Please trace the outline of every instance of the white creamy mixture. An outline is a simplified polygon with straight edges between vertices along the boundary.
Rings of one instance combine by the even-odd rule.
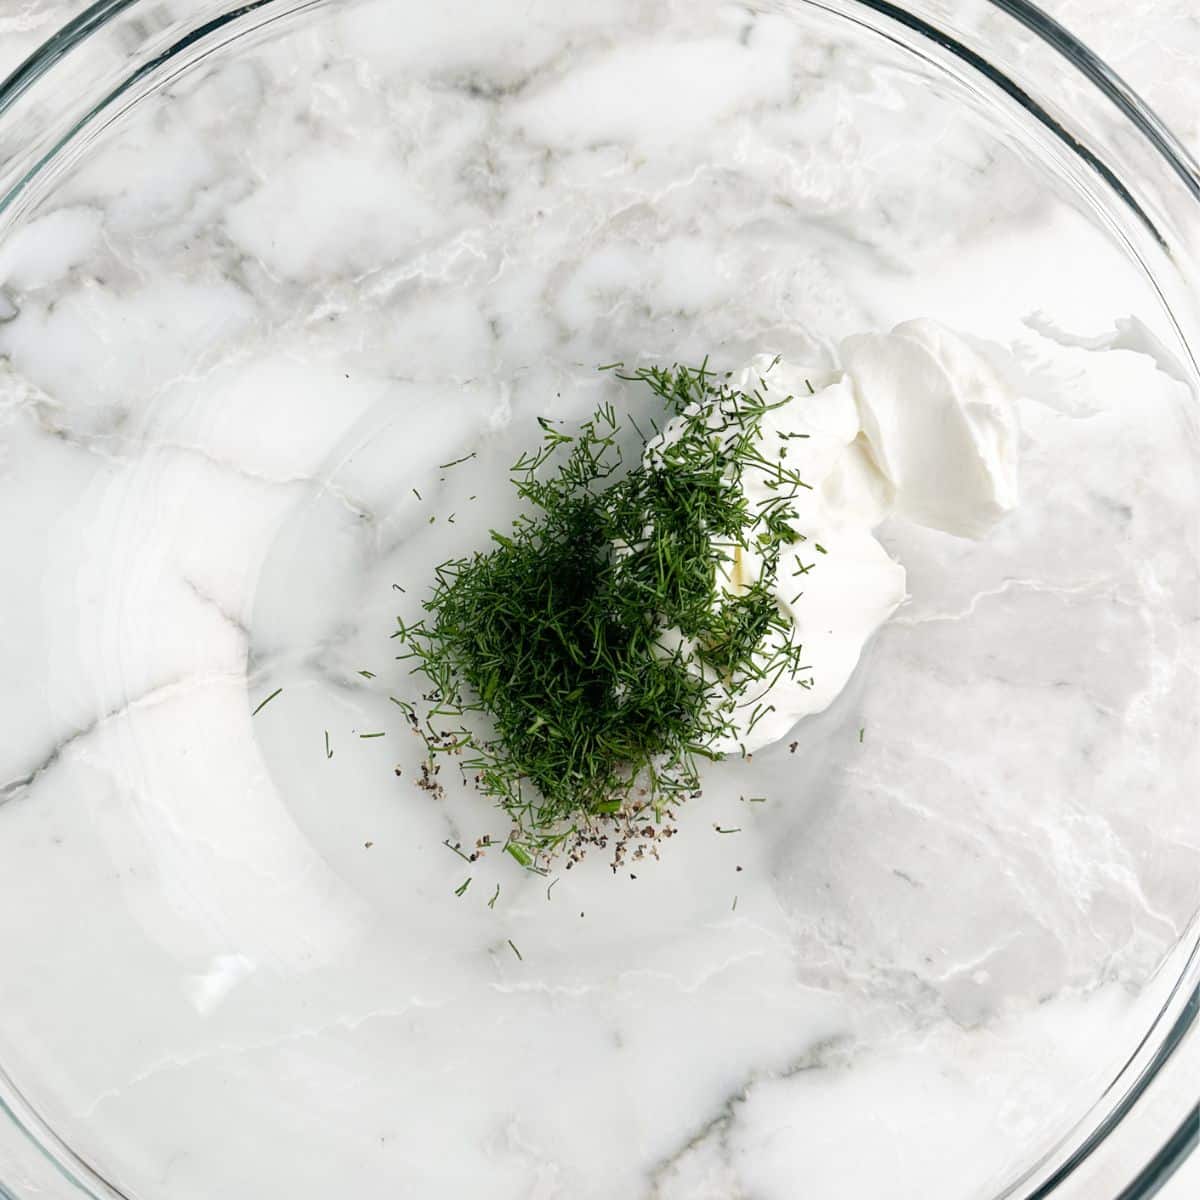
[[[759,441],[763,458],[797,472],[811,488],[796,499],[797,527],[803,538],[780,562],[774,591],[805,650],[805,671],[783,676],[766,691],[753,691],[735,714],[735,732],[719,746],[724,752],[753,751],[783,737],[803,717],[824,710],[844,688],[868,640],[906,598],[906,573],[873,534],[892,513],[929,528],[972,539],[982,538],[1017,502],[1017,429],[1015,396],[987,359],[958,334],[929,319],[900,324],[890,334],[849,336],[840,346],[841,371],[812,369],[758,356],[730,382],[734,389],[790,399],[764,416]],[[763,562],[756,553],[739,549],[730,557],[725,589],[734,595],[759,578]],[[771,499],[773,472],[765,466],[746,470],[743,486],[752,503]],[[669,440],[679,421],[668,425],[660,440]]]

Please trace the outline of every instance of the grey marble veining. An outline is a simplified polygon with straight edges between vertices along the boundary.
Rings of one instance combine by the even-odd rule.
[[[688,1199],[990,1195],[1098,1095],[1163,998],[1163,963],[1196,905],[1200,822],[1186,787],[1197,779],[1197,446],[1191,394],[1154,359],[1107,336],[1121,317],[1161,325],[1144,280],[1009,144],[826,22],[800,28],[733,8],[607,0],[600,4],[428,8],[399,35],[386,4],[358,4],[178,80],[112,130],[0,250],[0,280],[14,314],[0,326],[0,697],[6,732],[0,750],[0,947],[20,969],[0,979],[0,1060],[52,1123],[147,1195],[378,1195],[399,1181],[415,1195]],[[433,563],[476,544],[512,511],[503,471],[546,413],[571,419],[602,399],[645,404],[594,366],[618,358],[823,356],[842,335],[931,314],[1009,348],[1022,391],[1022,507],[980,545],[893,521],[884,530],[912,591],[837,704],[752,762],[717,765],[661,857],[612,871],[602,854],[539,879],[489,855],[466,865],[443,844],[505,833],[498,816],[452,779],[440,801],[414,787],[419,748],[388,698],[409,685],[390,657],[395,615],[412,612]],[[52,9],[31,3],[0,13],[3,53],[43,37]],[[1162,20],[1187,37],[1190,15],[1165,3]],[[470,469],[437,466],[474,450]]]

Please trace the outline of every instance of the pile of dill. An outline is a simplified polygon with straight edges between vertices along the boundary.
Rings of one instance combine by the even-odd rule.
[[[698,759],[719,757],[716,747],[769,710],[761,697],[780,674],[797,668],[800,649],[773,593],[781,552],[801,536],[791,527],[802,479],[761,454],[758,437],[765,412],[791,398],[768,401],[766,383],[746,394],[703,367],[643,368],[619,378],[649,386],[666,408],[667,434],[644,446],[633,465],[623,463],[616,412],[607,404],[571,435],[542,418],[543,443],[513,466],[513,484],[527,508],[507,533],[492,531],[489,549],[439,565],[423,619],[397,633],[432,705],[423,726],[431,755],[451,753],[513,820],[507,850],[526,866],[606,815],[650,809],[655,813],[698,787]],[[735,589],[728,585],[730,564],[739,547],[762,560],[756,579]],[[742,484],[752,470],[769,497],[752,503]],[[482,713],[487,735],[470,731],[462,717]]]

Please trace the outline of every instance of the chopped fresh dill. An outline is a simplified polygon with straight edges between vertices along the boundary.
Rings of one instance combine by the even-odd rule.
[[[515,944],[511,939],[508,939],[508,944],[518,959],[518,960],[523,962],[523,957]]]
[[[477,452],[473,451],[468,454],[444,464],[440,464],[439,469],[444,470],[476,458]]]
[[[549,418],[538,417],[543,442],[515,463],[511,480],[526,509],[507,532],[492,530],[490,548],[438,565],[422,619],[399,626],[404,652],[431,708],[423,723],[407,708],[410,724],[425,738],[430,770],[445,753],[506,811],[514,827],[503,849],[523,867],[543,872],[538,863],[605,818],[647,809],[659,820],[668,806],[698,792],[700,761],[719,757],[748,714],[750,727],[772,710],[761,698],[779,676],[803,669],[792,623],[774,594],[784,551],[798,542],[796,498],[809,486],[777,457],[764,455],[759,436],[764,416],[790,398],[769,399],[765,380],[753,394],[735,390],[704,362],[700,367],[644,367],[615,377],[649,387],[665,408],[669,432],[625,462],[621,427],[612,404],[605,403],[573,434]],[[726,585],[729,565],[739,551],[755,554],[758,577],[733,589]],[[744,483],[751,476],[772,494],[767,502],[750,502]]]
[[[461,885],[454,890],[455,895],[461,898],[465,893],[469,887],[473,877],[467,877]]]
[[[385,736],[385,731],[378,731],[380,732],[359,733],[359,738],[364,739],[377,738]]]
[[[255,716],[283,691],[283,687],[279,687],[262,701],[259,704],[250,715]]]
[[[330,742],[329,732],[326,730],[324,733],[325,751],[327,760],[333,758],[333,751]]]
[[[489,909],[493,909],[500,894],[501,884],[497,883],[493,894],[488,902]]]
[[[518,843],[510,842],[503,848],[521,865],[527,867],[531,866],[533,861],[530,855]]]
[[[720,834],[732,834],[741,832],[741,829],[737,827],[726,828],[718,825],[714,825],[714,830]]]
[[[364,669],[357,672],[359,675],[367,679],[372,679],[376,678],[375,673]]]

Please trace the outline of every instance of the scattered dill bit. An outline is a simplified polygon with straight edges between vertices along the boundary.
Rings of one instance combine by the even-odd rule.
[[[364,849],[369,849],[373,847],[374,843],[373,841],[364,841]]]
[[[433,525],[436,520],[436,514],[431,514],[428,520],[428,524]]]
[[[731,834],[741,832],[740,827],[733,827],[727,828],[714,824],[713,829],[720,834]]]
[[[416,487],[412,487],[411,490],[415,497],[420,501],[422,500],[421,494]]]
[[[468,454],[444,464],[440,464],[439,469],[444,470],[468,461],[477,457],[477,452],[473,451]]]
[[[731,910],[735,912],[737,908],[738,902],[738,897],[736,894],[733,899]]]
[[[467,890],[472,880],[472,877],[467,877],[461,885],[453,891],[456,896],[461,898]]]
[[[385,735],[385,731],[377,731],[379,732],[360,733],[359,735],[360,739],[366,739],[384,737]]]
[[[497,883],[493,894],[488,902],[488,909],[494,909],[495,904],[500,894],[501,884]]]
[[[259,704],[252,712],[251,716],[255,716],[283,691],[283,687],[279,687],[262,701]]]
[[[548,885],[546,891],[546,897],[549,902],[552,890],[559,880],[556,876]]]
[[[789,753],[794,755],[799,745],[799,741],[792,741],[789,746]]]
[[[333,758],[333,751],[331,746],[329,733],[326,729],[324,733],[325,751],[327,760]]]
[[[828,551],[819,543],[814,542],[814,546],[817,551],[822,554],[828,554]]]
[[[766,803],[766,797],[758,796],[747,797],[747,802],[752,803]]]
[[[442,844],[445,846],[465,861],[471,861],[469,857],[461,850],[460,846],[450,842],[447,838]]]
[[[526,508],[507,533],[492,529],[490,547],[437,566],[422,620],[398,624],[406,661],[424,678],[430,714],[422,725],[410,711],[409,722],[426,741],[430,764],[445,753],[509,814],[514,828],[503,849],[523,867],[545,873],[537,861],[569,846],[600,820],[618,821],[647,808],[659,818],[669,805],[698,792],[700,762],[723,757],[715,747],[735,734],[746,711],[752,724],[771,710],[761,697],[781,674],[801,669],[801,647],[773,589],[784,552],[797,542],[795,497],[809,487],[794,470],[760,450],[759,435],[764,415],[788,401],[735,390],[708,369],[643,367],[616,378],[649,387],[672,421],[669,437],[647,447],[631,465],[623,460],[621,427],[611,402],[602,404],[574,434],[549,417],[537,417],[543,441],[513,464],[512,483]],[[720,581],[737,547],[756,553],[759,577],[732,594]],[[765,481],[772,498],[752,505],[742,484],[748,475]],[[462,722],[468,714],[484,714],[492,728],[487,735],[470,732]]]
[[[624,367],[624,363],[620,361],[602,365],[596,368],[599,372],[605,372]]]
[[[448,522],[452,524],[455,523],[456,513],[452,512],[447,518]]]
[[[813,386],[809,380],[805,379],[805,384],[809,394],[811,395],[815,395],[815,390]]]
[[[861,745],[864,742],[865,732],[865,727],[860,727],[858,736],[858,740]]]
[[[375,673],[364,669],[357,672],[359,675],[367,679],[372,679],[376,678]]]
[[[523,956],[511,939],[508,939],[508,944],[518,959],[518,960],[523,962]]]
[[[399,584],[393,583],[391,588],[401,593],[406,593],[406,589]]]

